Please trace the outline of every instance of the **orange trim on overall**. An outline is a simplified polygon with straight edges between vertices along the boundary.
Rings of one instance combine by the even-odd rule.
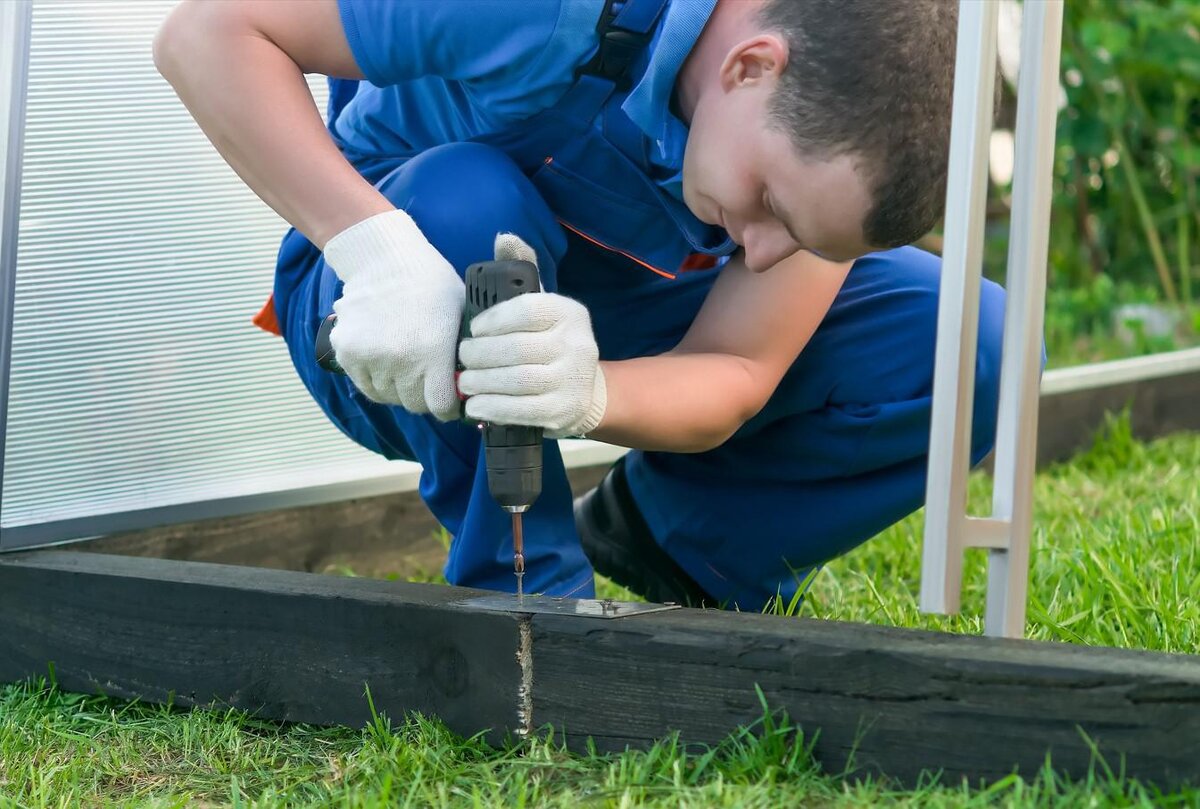
[[[695,270],[711,269],[717,265],[717,257],[713,255],[698,253],[692,253],[687,256],[679,268],[680,273]]]
[[[626,252],[605,244],[586,234],[562,220],[558,220],[561,225],[587,241],[603,249],[619,254],[659,275],[672,280],[676,278],[675,274],[662,270],[651,265]]]
[[[273,293],[268,299],[262,308],[252,319],[254,325],[268,332],[277,336],[282,336],[282,334],[275,310],[274,304]]]

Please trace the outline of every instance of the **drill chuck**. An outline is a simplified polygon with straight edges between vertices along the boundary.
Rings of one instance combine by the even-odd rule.
[[[542,429],[536,428],[488,424],[484,428],[484,439],[488,484],[490,493],[499,505],[510,511],[523,510],[534,502],[541,493],[542,481]]]

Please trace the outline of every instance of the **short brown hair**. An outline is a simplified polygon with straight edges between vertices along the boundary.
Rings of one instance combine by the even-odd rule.
[[[760,17],[763,25],[786,36],[789,46],[789,61],[771,103],[771,123],[789,135],[802,154],[823,157],[851,154],[858,157],[874,201],[863,222],[864,239],[874,247],[892,247],[912,243],[930,230],[942,214],[945,202],[958,0],[767,0]]]

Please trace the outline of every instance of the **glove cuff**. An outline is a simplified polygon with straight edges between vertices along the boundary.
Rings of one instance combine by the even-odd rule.
[[[601,366],[597,365],[593,389],[593,394],[589,408],[583,419],[570,434],[585,437],[589,433],[596,429],[602,420],[607,406],[607,390],[605,377]]]
[[[409,269],[408,257],[414,256],[431,246],[410,215],[402,210],[396,209],[372,216],[340,232],[327,242],[323,252],[326,262],[343,282],[363,280],[373,277],[394,276]]]

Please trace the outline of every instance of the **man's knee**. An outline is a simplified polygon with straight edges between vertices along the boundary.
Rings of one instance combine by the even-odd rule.
[[[1001,286],[984,278],[980,288],[972,429],[972,458],[978,461],[994,447],[999,395],[1006,292]],[[914,248],[902,248],[884,255],[894,258],[893,271],[904,274],[904,284],[917,293],[913,297],[913,312],[927,329],[937,323],[939,310],[942,266],[940,258]],[[934,357],[932,353],[928,356],[928,385],[931,394]],[[917,327],[916,333],[924,332],[924,328]],[[935,339],[932,333],[928,339]]]
[[[878,345],[871,348],[877,364],[875,372],[867,376],[865,384],[878,386],[876,402],[931,396],[942,269],[940,258],[911,246],[868,256],[851,272],[861,274],[848,285],[849,303],[875,340],[886,341],[890,347],[880,355]],[[972,456],[980,459],[994,444],[999,393],[1005,302],[1005,291],[998,284],[984,279],[980,292],[975,381]],[[863,363],[838,363],[860,376]]]
[[[469,264],[492,257],[494,236],[499,232],[515,232],[534,247],[543,266],[552,265],[565,251],[565,237],[548,207],[512,159],[498,149],[478,143],[452,143],[426,150],[384,177],[378,185],[379,191],[395,205],[409,212],[425,235],[460,272]]]
[[[940,261],[936,256],[909,246],[870,255],[856,262],[830,314],[833,327],[827,335],[818,334],[832,349],[826,363],[835,378],[831,402],[880,403],[920,399],[931,394],[939,303]]]

